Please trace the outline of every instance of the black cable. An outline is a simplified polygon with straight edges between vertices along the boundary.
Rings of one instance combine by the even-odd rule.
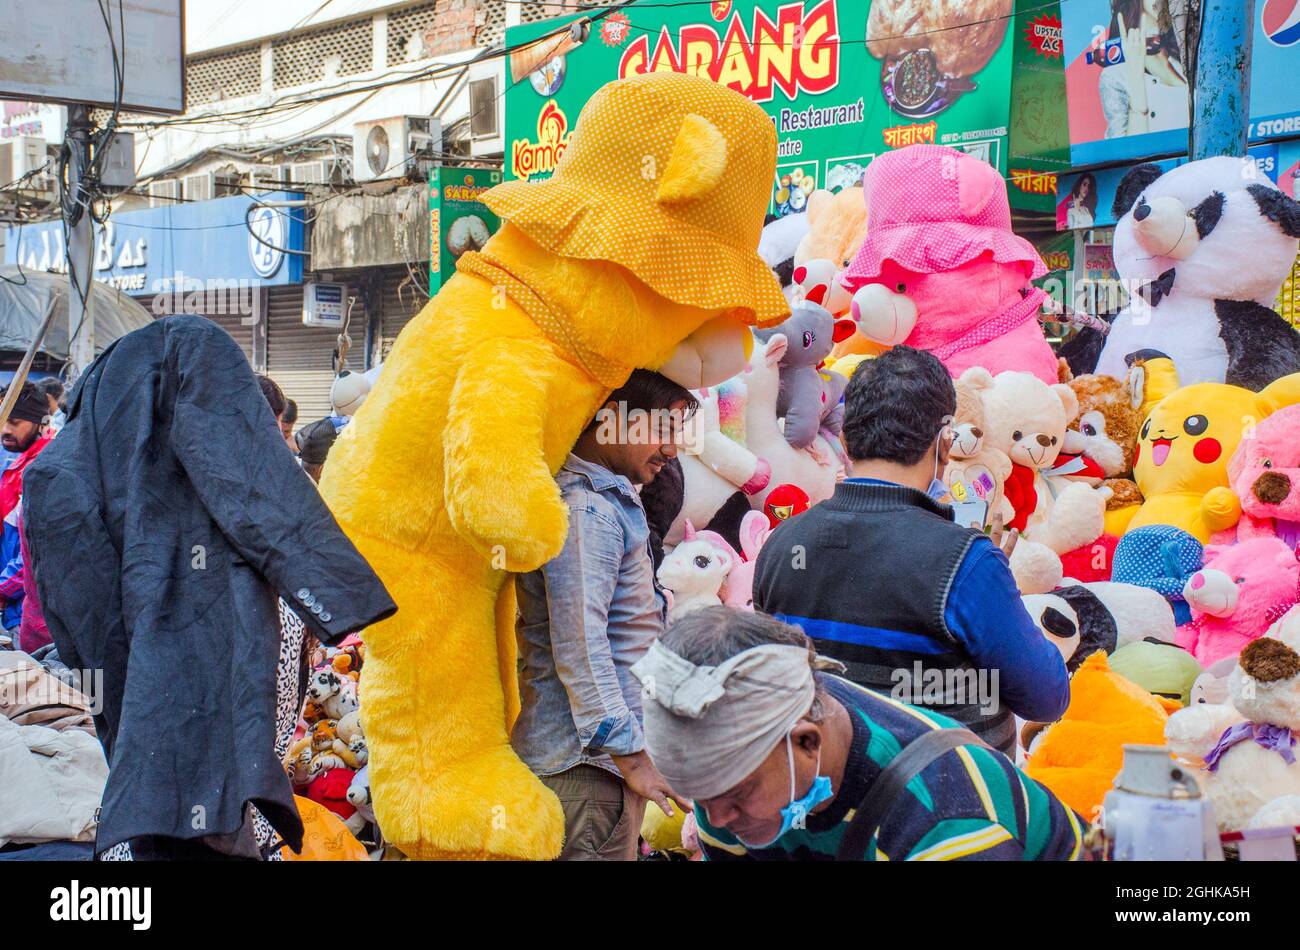
[[[204,124],[241,118],[257,118],[272,112],[316,104],[345,96],[438,77],[444,74],[463,71],[470,66],[509,55],[521,49],[530,47],[549,38],[567,34],[579,20],[575,20],[539,37],[513,45],[485,49],[463,62],[451,64],[436,64],[416,70],[390,81],[371,80],[368,84],[349,88],[324,87],[324,95],[319,88],[312,91],[312,96],[304,99],[290,99],[307,93],[291,93],[264,105],[191,117],[181,116],[151,121],[123,123],[122,128],[153,128],[166,126]],[[631,0],[595,10],[592,16],[583,18],[590,25],[630,5]]]

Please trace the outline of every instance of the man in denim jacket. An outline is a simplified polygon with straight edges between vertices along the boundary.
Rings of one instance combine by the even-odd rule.
[[[510,739],[517,754],[558,795],[565,814],[566,838],[561,860],[634,860],[647,798],[672,814],[673,802],[690,807],[672,791],[645,752],[641,721],[640,685],[629,672],[663,630],[666,604],[654,578],[645,513],[635,485],[647,485],[676,454],[675,437],[683,419],[697,404],[688,391],[656,373],[637,369],[622,388],[616,390],[581,435],[556,478],[569,512],[569,531],[563,551],[540,569],[517,577],[521,709]]]

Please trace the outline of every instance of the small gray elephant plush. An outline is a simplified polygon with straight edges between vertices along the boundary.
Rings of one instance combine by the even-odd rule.
[[[826,309],[807,300],[795,305],[790,318],[776,327],[755,331],[756,337],[764,344],[778,335],[785,337],[787,346],[779,361],[779,391],[777,409],[778,417],[784,418],[784,436],[791,446],[802,449],[811,446],[818,433],[824,430],[832,444],[837,444],[843,418],[842,396],[848,380],[834,371],[823,374],[818,368],[829,355],[835,343],[848,338],[856,329],[852,319],[837,319]]]

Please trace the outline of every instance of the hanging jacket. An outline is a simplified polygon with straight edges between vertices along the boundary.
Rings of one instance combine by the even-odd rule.
[[[301,841],[302,827],[287,778],[274,754],[276,679],[279,639],[277,593],[290,602],[320,640],[329,644],[396,611],[385,588],[336,523],[311,481],[295,462],[242,351],[226,332],[204,317],[174,315],[118,339],[85,371],[70,397],[66,427],[25,473],[23,521],[37,592],[61,660],[74,669],[104,670],[95,725],[110,765],[96,844],[97,853],[137,837],[217,840],[240,832],[251,801],[292,846]]]

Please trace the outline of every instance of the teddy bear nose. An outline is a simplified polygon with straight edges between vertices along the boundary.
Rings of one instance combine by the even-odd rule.
[[[1138,221],[1143,221],[1151,214],[1151,206],[1143,199],[1134,210],[1134,218]]]
[[[1205,580],[1204,575],[1198,572],[1198,573],[1194,575],[1191,581],[1191,585],[1193,589],[1201,589],[1205,584]]]
[[[1279,504],[1287,498],[1291,489],[1291,483],[1288,476],[1279,472],[1265,472],[1259,476],[1252,486],[1251,491],[1260,502],[1267,504]]]
[[[970,434],[977,439],[982,438],[983,433],[981,429],[977,427],[972,426],[970,430]]]
[[[1043,434],[1038,434],[1035,439],[1041,447],[1049,447],[1052,441],[1049,437]]]

